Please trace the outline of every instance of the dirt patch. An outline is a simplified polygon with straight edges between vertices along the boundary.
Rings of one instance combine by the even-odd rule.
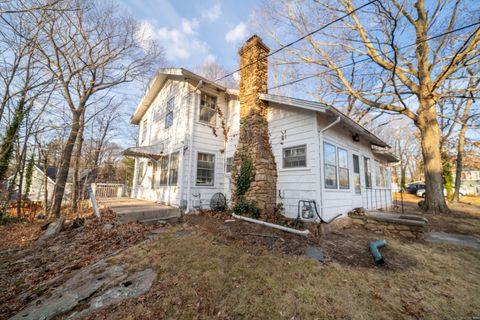
[[[325,252],[326,262],[334,262],[353,267],[362,267],[367,268],[376,267],[388,270],[404,270],[416,265],[415,259],[404,254],[400,251],[392,249],[389,245],[380,250],[385,258],[386,263],[379,266],[375,264],[368,248],[370,242],[379,239],[384,239],[385,237],[362,229],[352,228],[342,230],[317,238],[313,234],[307,237],[294,234],[256,224],[227,218],[215,218],[205,215],[190,215],[185,217],[185,223],[198,229],[203,232],[214,236],[216,243],[220,244],[240,246],[249,254],[256,255],[264,255],[271,251],[279,252],[290,255],[303,255],[307,246],[318,246]]]
[[[7,230],[8,243],[1,248],[0,255],[0,314],[0,318],[8,318],[27,303],[53,290],[65,281],[71,273],[81,268],[138,243],[144,240],[150,231],[159,226],[144,226],[137,223],[121,224],[117,225],[115,217],[111,212],[103,210],[101,219],[96,218],[92,215],[86,217],[84,227],[64,230],[57,236],[40,246],[33,243],[41,233],[40,229],[42,222],[16,224],[2,227],[2,234]]]

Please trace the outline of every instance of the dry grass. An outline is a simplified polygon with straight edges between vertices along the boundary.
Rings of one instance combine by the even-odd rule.
[[[147,295],[116,305],[91,316],[91,319],[337,319],[403,319],[407,318],[442,319],[462,319],[480,315],[480,253],[473,250],[421,243],[405,243],[389,238],[389,249],[394,253],[407,256],[417,262],[414,267],[399,272],[375,267],[353,267],[333,262],[322,264],[303,256],[289,255],[274,251],[259,255],[250,255],[243,247],[219,244],[213,236],[196,230],[189,235],[177,235],[174,228],[161,234],[159,238],[129,249],[122,255],[112,259],[111,263],[127,263],[132,270],[140,270],[150,266],[158,270],[158,277],[152,289]]]

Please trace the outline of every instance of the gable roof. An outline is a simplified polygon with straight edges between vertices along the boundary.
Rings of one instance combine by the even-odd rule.
[[[326,112],[331,114],[337,117],[340,117],[340,121],[347,126],[353,132],[363,136],[374,145],[385,148],[391,148],[388,144],[374,134],[352,119],[334,107],[333,106],[318,102],[300,99],[283,96],[268,94],[260,94],[260,98],[261,100],[279,104],[286,105],[319,112]]]
[[[138,124],[152,102],[167,80],[171,79],[182,80],[189,79],[203,82],[205,84],[212,86],[221,91],[228,92],[229,94],[238,95],[238,90],[230,89],[205,78],[190,71],[183,68],[162,68],[157,71],[155,75],[148,85],[146,89],[145,93],[140,102],[137,106],[129,122],[133,124]]]
[[[55,183],[56,177],[58,172],[58,168],[53,166],[48,166],[46,171],[47,176],[51,182]],[[42,175],[45,173],[45,171],[43,165],[39,164],[35,164],[36,169],[39,170]]]
[[[156,96],[168,79],[184,80],[189,79],[199,81],[214,87],[231,95],[238,96],[238,90],[228,88],[203,77],[183,68],[162,68],[157,71],[154,77],[150,82],[141,101],[137,106],[130,120],[131,124],[138,124],[145,113]],[[284,96],[262,93],[259,98],[268,102],[320,112],[326,112],[340,118],[342,123],[347,126],[353,132],[363,136],[374,145],[385,148],[391,148],[387,143],[358,123],[334,107],[323,103]]]

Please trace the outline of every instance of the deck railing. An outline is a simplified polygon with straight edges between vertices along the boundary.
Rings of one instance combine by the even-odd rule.
[[[92,189],[94,193],[97,198],[105,198],[120,197],[124,197],[127,193],[127,189],[126,185],[122,184],[106,183],[93,183],[92,185]]]

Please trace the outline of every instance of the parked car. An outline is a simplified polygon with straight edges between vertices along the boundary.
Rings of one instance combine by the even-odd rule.
[[[425,198],[426,194],[426,192],[425,188],[421,189],[418,189],[416,193],[417,196],[420,197]],[[463,188],[460,188],[460,194],[459,192],[460,197],[461,197],[467,194]],[[448,194],[447,193],[447,191],[445,188],[443,191],[444,195]]]
[[[406,186],[405,191],[408,193],[412,194],[416,194],[417,191],[421,189],[425,189],[425,185],[423,182],[420,182],[416,183],[411,183]]]

